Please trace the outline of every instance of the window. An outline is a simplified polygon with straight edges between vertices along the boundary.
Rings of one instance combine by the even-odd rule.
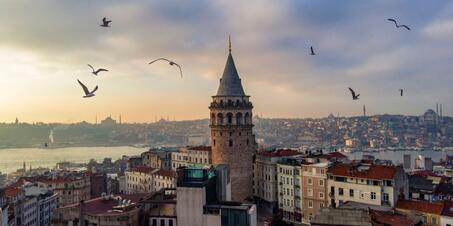
[[[322,208],[324,207],[324,203],[320,202],[322,203],[319,203],[319,207]]]
[[[233,146],[233,142],[230,138],[229,142],[229,146],[232,147]]]
[[[354,190],[352,189],[349,190],[349,195],[350,197],[354,197]]]
[[[160,226],[165,226],[165,219],[161,219],[160,224]]]
[[[152,219],[152,225],[150,226],[157,226],[157,220],[156,219]]]
[[[320,172],[320,174],[325,174],[325,170],[323,169],[321,169]]]
[[[339,188],[339,192],[338,190],[340,196],[343,196],[344,193],[343,188]]]
[[[310,178],[308,178],[308,184],[311,185],[312,185],[312,179]]]
[[[375,192],[371,192],[371,199],[374,200],[376,199],[376,193]]]
[[[324,199],[324,192],[319,192],[319,198]]]
[[[168,221],[169,225],[169,226],[173,226],[173,219],[169,219],[169,223]]]
[[[385,201],[389,201],[389,194],[387,193],[383,193],[383,200]]]
[[[313,208],[313,202],[314,201],[310,200],[308,202],[308,208]]]
[[[319,186],[324,186],[324,181],[325,180],[321,179],[319,181]]]
[[[214,138],[213,140],[213,146],[217,145],[216,144],[216,140]]]
[[[307,191],[307,195],[309,196],[313,196],[313,191],[310,187]]]
[[[437,221],[435,217],[430,218],[432,219],[432,225],[437,225]]]

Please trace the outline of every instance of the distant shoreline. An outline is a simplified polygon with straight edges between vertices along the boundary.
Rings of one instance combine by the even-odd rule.
[[[44,147],[44,145],[37,145],[11,146],[0,146],[0,151],[4,149],[25,149],[29,148],[44,149],[53,149],[68,148],[72,148],[91,147],[127,147],[142,148],[146,148],[149,146],[142,146],[127,144],[83,144],[77,145],[49,145],[48,147]]]

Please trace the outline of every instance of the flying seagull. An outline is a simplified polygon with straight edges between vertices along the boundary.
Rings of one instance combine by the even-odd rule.
[[[411,30],[408,26],[404,25],[398,25],[397,21],[394,19],[390,18],[386,20],[393,22],[394,22],[395,26],[398,28],[403,27],[407,29],[407,30]]]
[[[355,100],[359,99],[360,94],[358,94],[356,95],[354,90],[350,88],[348,89],[350,90],[352,97],[352,99]]]
[[[403,96],[403,89],[399,89],[400,93],[400,96]]]
[[[95,94],[96,90],[97,92],[98,86],[97,86],[90,92],[86,86],[77,79],[78,82],[83,89],[85,94],[86,95],[82,97],[87,98],[95,96],[94,92]]]
[[[111,20],[107,20],[105,16],[102,20],[102,24],[99,26],[104,27],[110,27],[110,25],[109,25],[112,21]]]
[[[310,55],[316,55],[312,46],[310,48],[311,51]]]
[[[182,71],[181,66],[173,61],[169,60],[165,58],[159,58],[157,59],[152,61],[148,64],[151,64],[157,61],[162,60],[169,62],[169,65],[173,66],[177,66],[179,68],[181,77],[182,79],[183,75]]]
[[[99,72],[106,71],[104,72],[108,72],[108,70],[106,69],[101,68],[96,70],[94,68],[92,65],[88,64],[88,65],[92,70],[92,74],[96,75],[97,76]]]

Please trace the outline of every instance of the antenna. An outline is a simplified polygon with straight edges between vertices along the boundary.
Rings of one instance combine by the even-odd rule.
[[[230,54],[232,50],[231,43],[231,37],[229,34],[229,40],[228,38],[229,46],[229,52]]]

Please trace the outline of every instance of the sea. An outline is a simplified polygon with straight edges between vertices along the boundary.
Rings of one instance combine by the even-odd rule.
[[[67,161],[77,163],[88,163],[90,159],[94,159],[98,161],[103,161],[104,158],[112,158],[112,161],[119,159],[124,155],[131,156],[139,155],[148,150],[145,148],[140,148],[126,146],[122,147],[78,147],[56,148],[47,149],[41,148],[22,148],[0,149],[0,173],[9,173],[14,172],[18,169],[23,167],[24,161],[27,169],[31,166],[33,168],[41,167],[50,168],[54,168],[58,162]]]

